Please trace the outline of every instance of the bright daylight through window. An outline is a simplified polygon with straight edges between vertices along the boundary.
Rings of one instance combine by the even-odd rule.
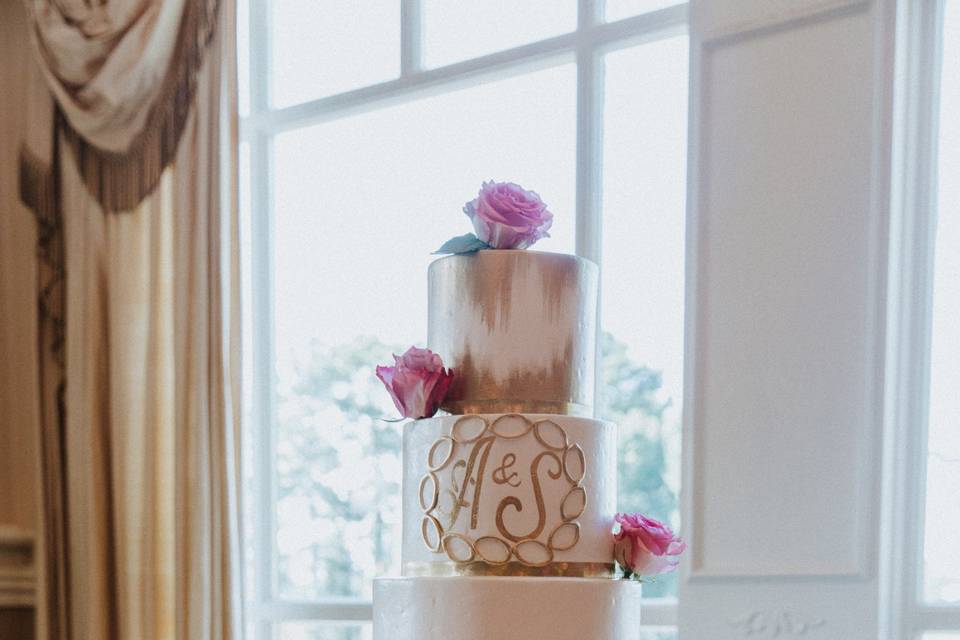
[[[936,237],[935,243],[929,416],[928,421],[927,496],[924,550],[923,599],[930,604],[960,606],[960,554],[956,543],[958,497],[960,493],[960,399],[956,391],[960,388],[960,325],[956,322],[960,315],[960,232],[960,120],[960,58],[960,3],[946,2],[945,7],[940,95],[938,190]]]
[[[373,365],[426,340],[426,271],[432,251],[467,224],[460,209],[485,179],[512,180],[539,192],[556,216],[550,237],[535,249],[586,255],[602,264],[602,334],[598,417],[621,423],[619,504],[680,526],[678,505],[683,333],[687,67],[686,8],[674,2],[615,2],[610,24],[577,11],[594,3],[573,0],[523,3],[532,16],[490,22],[492,16],[514,16],[518,4],[504,1],[465,3],[379,1],[370,3],[257,0],[241,4],[242,178],[247,275],[248,429],[248,494],[249,581],[256,599],[247,609],[254,638],[359,640],[368,638],[372,578],[400,572],[400,425],[380,419],[397,414],[373,373]],[[669,576],[644,587],[651,600],[650,640],[673,638],[675,579]],[[411,29],[409,11],[420,17]],[[464,37],[466,23],[476,32]]]

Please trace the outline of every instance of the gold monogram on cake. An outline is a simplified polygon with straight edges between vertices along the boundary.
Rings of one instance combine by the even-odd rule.
[[[491,422],[479,415],[465,415],[455,422],[448,435],[441,436],[430,447],[427,457],[427,471],[419,482],[419,499],[423,515],[421,531],[425,545],[434,553],[445,553],[451,561],[458,563],[482,562],[494,566],[515,562],[530,567],[543,567],[554,561],[554,553],[572,549],[580,540],[580,526],[577,520],[586,508],[587,500],[583,483],[586,473],[584,452],[578,444],[570,442],[566,430],[549,418],[533,421],[520,414],[506,414]],[[463,532],[475,532],[482,521],[495,523],[497,535],[473,536]],[[545,483],[561,483],[560,490],[548,493],[564,497],[554,504],[548,504],[544,494]],[[519,529],[514,518],[521,513],[529,513],[531,508],[536,515],[535,524]],[[481,513],[481,497],[492,492],[498,499],[492,513]]]

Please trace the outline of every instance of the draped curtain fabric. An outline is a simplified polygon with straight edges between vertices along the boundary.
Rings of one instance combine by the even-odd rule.
[[[241,636],[239,530],[238,350],[239,346],[234,7],[228,0],[29,0],[34,51],[31,116],[21,153],[21,196],[37,218],[42,422],[44,608],[42,623],[47,637],[58,639],[127,638],[227,639]]]

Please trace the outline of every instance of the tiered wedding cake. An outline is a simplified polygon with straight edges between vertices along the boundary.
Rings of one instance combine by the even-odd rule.
[[[442,355],[452,372],[440,407],[450,414],[407,422],[403,435],[403,514],[402,577],[377,579],[374,585],[374,640],[630,640],[639,637],[641,585],[618,577],[613,531],[616,502],[616,425],[590,418],[594,396],[598,270],[595,263],[573,256],[522,250],[483,250],[440,258],[429,267],[429,350],[429,359]],[[384,380],[401,408],[403,392],[392,367]]]

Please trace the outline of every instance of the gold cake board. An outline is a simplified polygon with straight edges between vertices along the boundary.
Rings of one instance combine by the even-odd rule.
[[[518,576],[533,577],[615,578],[616,574],[614,563],[591,562],[553,562],[544,566],[532,567],[519,562],[511,562],[493,565],[478,561],[467,563],[443,562],[406,562],[403,567],[403,576],[408,577],[486,576],[514,577]]]

